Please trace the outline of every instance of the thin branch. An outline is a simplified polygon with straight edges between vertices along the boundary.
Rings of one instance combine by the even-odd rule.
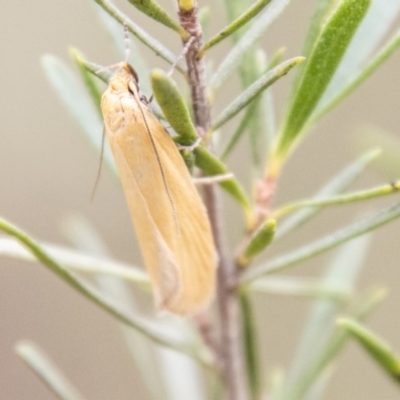
[[[247,400],[243,362],[243,356],[241,348],[239,317],[239,304],[237,294],[232,288],[234,283],[237,279],[237,270],[227,249],[226,241],[222,226],[221,211],[215,185],[206,185],[203,189],[204,199],[208,212],[213,232],[215,243],[219,258],[218,275],[218,288],[217,298],[222,328],[221,337],[221,357],[220,361],[224,383],[226,390],[226,399],[233,400]],[[185,30],[191,34],[195,39],[186,55],[186,60],[188,68],[188,75],[195,122],[199,130],[207,132],[211,126],[210,119],[210,110],[206,90],[205,67],[203,58],[197,56],[202,43],[202,31],[198,19],[197,4],[192,8],[180,9],[179,14],[181,24]]]

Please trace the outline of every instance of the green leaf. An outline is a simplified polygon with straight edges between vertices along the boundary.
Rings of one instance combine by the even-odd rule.
[[[351,77],[350,81],[346,81],[346,85],[342,85],[342,89],[340,91],[336,90],[331,96],[324,101],[320,103],[310,119],[309,124],[310,126],[331,110],[346,97],[350,94],[366,80],[371,75],[400,47],[400,29],[387,43],[372,60],[368,63],[366,67],[356,74]]]
[[[367,152],[358,159],[348,166],[323,187],[317,193],[313,198],[315,200],[334,195],[341,192],[354,182],[372,161],[376,159],[381,154],[381,150],[375,149]],[[279,225],[275,236],[275,240],[279,239],[296,228],[300,226],[317,214],[321,208],[316,207],[301,210],[297,212],[284,221]]]
[[[344,90],[348,91],[346,88],[362,70],[367,60],[372,58],[371,54],[387,33],[400,11],[400,3],[397,1],[373,1],[367,13],[349,46],[341,62],[324,94],[318,104],[315,113],[319,114],[319,111],[323,109]]]
[[[228,77],[239,65],[242,61],[244,56],[253,46],[257,41],[261,39],[267,29],[275,20],[289,3],[291,0],[276,0],[257,19],[230,51],[224,59],[210,80],[209,87],[212,98],[215,94],[215,93],[222,85]]]
[[[157,55],[158,55],[170,64],[172,65],[176,62],[176,58],[173,53],[168,50],[165,46],[151,36],[145,31],[137,25],[120,11],[108,0],[95,0],[95,2],[101,6],[105,11],[122,25],[126,25],[129,31],[140,41],[148,47]],[[185,74],[185,71],[177,64],[176,69]],[[121,38],[123,37],[121,30]]]
[[[196,166],[207,176],[224,175],[228,173],[227,167],[215,156],[202,146],[199,146],[194,150]],[[222,188],[232,195],[233,198],[242,206],[248,223],[250,222],[253,216],[250,202],[244,190],[237,180],[233,177],[218,183]]]
[[[283,216],[305,207],[322,207],[336,205],[341,205],[360,201],[369,200],[378,197],[384,196],[395,193],[400,190],[400,181],[397,181],[390,184],[381,185],[371,189],[363,190],[341,195],[323,198],[307,200],[309,199],[296,201],[283,206],[271,212],[269,217],[277,219]]]
[[[284,159],[294,143],[302,133],[307,121],[327,87],[349,44],[353,36],[366,13],[372,0],[343,0],[327,22],[318,39],[308,60],[301,80],[291,103],[285,120],[278,136],[274,152],[274,158],[280,160]]]
[[[248,264],[254,257],[266,249],[273,240],[276,228],[276,220],[272,219],[268,219],[254,232],[247,242],[243,252],[238,258],[239,265],[244,266]]]
[[[243,26],[256,16],[269,4],[271,0],[258,0],[250,6],[246,11],[218,33],[200,48],[198,55],[200,57],[204,55],[204,53],[212,47],[239,30]]]
[[[0,230],[15,238],[28,249],[29,249],[36,258],[45,266],[68,284],[95,304],[124,324],[136,330],[157,344],[182,352],[192,357],[207,368],[212,368],[210,359],[200,355],[198,348],[194,349],[190,346],[184,343],[175,342],[172,338],[167,337],[162,330],[140,317],[134,315],[130,315],[119,305],[113,300],[107,299],[96,289],[84,282],[51,257],[36,241],[24,232],[4,219],[0,217]]]
[[[52,55],[44,55],[41,60],[45,72],[51,84],[63,102],[77,121],[91,144],[95,149],[97,153],[100,153],[101,147],[101,137],[103,129],[102,121],[91,99],[87,93],[82,87],[74,73],[69,69],[65,63],[58,58]],[[110,149],[105,146],[104,153],[104,159],[107,165],[117,177],[116,167]]]
[[[342,327],[350,333],[385,371],[387,373],[399,383],[400,383],[400,357],[396,355],[390,346],[383,339],[379,337],[370,330],[356,320],[348,318],[339,318],[337,321],[338,326]]]
[[[190,113],[186,105],[185,101],[173,79],[165,72],[159,69],[154,69],[151,73],[151,83],[154,95],[167,120],[178,135],[177,142],[183,146],[189,146],[194,145],[199,138],[195,127],[191,119]]]
[[[302,57],[295,57],[297,58],[290,59],[282,63],[270,71],[267,72],[251,85],[227,106],[216,119],[213,124],[212,130],[216,130],[232,118],[258,96],[268,87],[271,85],[281,77],[285,75],[296,65],[305,59]]]
[[[180,34],[182,40],[186,41],[190,38],[190,34],[181,26],[171,18],[171,17],[156,1],[152,0],[127,0],[139,10],[151,18],[159,22],[175,31]]]
[[[315,9],[310,22],[308,26],[308,30],[306,35],[302,50],[301,55],[308,59],[319,36],[328,18],[338,4],[339,0],[320,0],[315,3]],[[299,66],[296,72],[295,78],[292,86],[292,90],[291,97],[293,96],[304,73],[305,66],[307,65],[303,64]]]
[[[264,275],[277,272],[329,250],[354,238],[371,231],[399,217],[400,217],[400,203],[388,208],[381,210],[375,214],[339,230],[311,243],[289,253],[274,259],[260,266],[247,270],[242,277],[242,284],[247,284],[253,280],[258,278]]]
[[[38,376],[57,397],[62,400],[85,400],[84,396],[73,386],[63,374],[44,353],[36,344],[26,341],[21,341],[16,346],[15,350],[18,355]]]

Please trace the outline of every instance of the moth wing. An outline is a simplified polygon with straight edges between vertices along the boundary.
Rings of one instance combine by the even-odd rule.
[[[108,138],[114,155],[145,263],[150,275],[155,292],[156,301],[159,308],[183,315],[192,314],[207,306],[214,292],[216,257],[211,230],[206,211],[185,164],[173,140],[153,114],[144,106],[131,96],[125,96],[112,104],[120,110],[115,115],[114,121],[105,121]]]
[[[178,263],[182,285],[182,290],[176,306],[182,309],[181,313],[185,313],[185,309],[202,308],[208,304],[214,292],[215,286],[215,270],[217,262],[215,248],[211,228],[206,210],[189,172],[173,140],[160,124],[152,113],[146,117],[161,159],[166,182],[172,199],[175,206],[176,216],[175,216],[179,231],[173,230],[177,238],[171,237],[171,234],[166,233],[168,242]],[[174,217],[171,212],[170,217]]]
[[[181,290],[181,283],[177,263],[172,252],[163,237],[155,221],[149,208],[147,199],[144,196],[126,156],[126,151],[121,149],[118,143],[111,142],[113,153],[118,169],[126,199],[129,207],[144,260],[153,284],[155,298],[157,306],[159,309],[168,308],[169,303]]]

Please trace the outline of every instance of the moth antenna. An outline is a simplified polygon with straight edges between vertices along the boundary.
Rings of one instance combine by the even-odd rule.
[[[127,24],[124,21],[123,25],[124,29],[124,33],[125,51],[125,62],[128,63],[130,57],[131,51],[130,40],[129,36],[129,32]]]
[[[175,69],[178,64],[183,58],[185,56],[194,40],[194,36],[192,36],[185,44],[182,50],[182,51],[175,61],[171,66],[167,73],[168,76],[172,75]]]
[[[104,127],[102,135],[101,145],[100,152],[100,157],[99,164],[98,168],[94,185],[91,193],[90,202],[92,202],[94,198],[95,193],[100,179],[104,157],[105,137],[105,127]]]

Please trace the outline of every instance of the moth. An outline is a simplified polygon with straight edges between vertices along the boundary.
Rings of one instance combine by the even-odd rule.
[[[190,174],[171,136],[150,110],[147,99],[140,93],[138,77],[134,69],[126,61],[117,65],[117,70],[111,78],[107,89],[102,96],[101,105],[106,134],[115,160],[142,254],[143,259],[151,279],[157,309],[180,315],[193,315],[208,306],[215,290],[216,254],[209,220],[200,196],[195,187]]]

